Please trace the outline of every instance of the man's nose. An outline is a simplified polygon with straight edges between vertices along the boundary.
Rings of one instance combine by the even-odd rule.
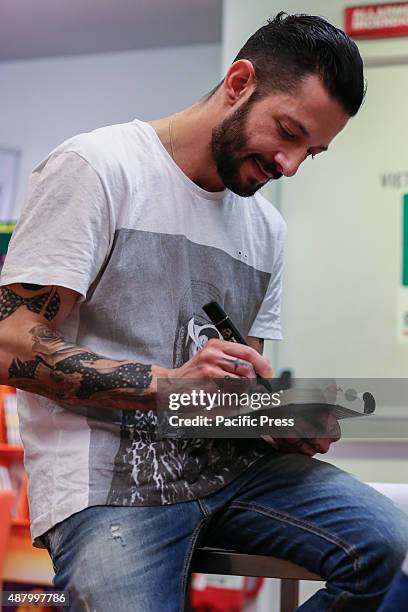
[[[304,159],[305,157],[295,152],[285,154],[283,153],[278,153],[275,157],[275,162],[280,166],[282,173],[285,177],[291,177],[295,175],[299,167]]]

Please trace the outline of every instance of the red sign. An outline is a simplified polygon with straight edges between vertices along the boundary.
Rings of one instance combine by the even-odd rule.
[[[408,2],[399,2],[395,3],[358,6],[349,7],[345,9],[345,30],[348,35],[354,38],[380,38],[402,36],[408,35]]]

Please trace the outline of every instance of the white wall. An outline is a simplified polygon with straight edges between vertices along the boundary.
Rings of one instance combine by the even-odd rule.
[[[211,89],[218,81],[220,76],[221,48],[218,44],[205,45],[104,54],[0,63],[0,147],[17,148],[22,153],[16,211],[20,210],[27,177],[32,167],[60,142],[77,133],[105,125],[130,121],[135,117],[146,120],[160,117],[185,107]]]
[[[358,1],[330,0],[253,0],[250,4],[245,0],[224,0],[223,12],[222,60],[224,68],[229,65],[236,53],[249,36],[266,22],[268,18],[283,10],[289,13],[304,13],[322,16],[338,27],[343,28],[343,9],[349,6],[369,4],[383,4],[385,0],[371,0],[365,3]],[[358,44],[364,58],[382,56],[392,56],[402,54],[407,54],[407,38],[361,41]]]

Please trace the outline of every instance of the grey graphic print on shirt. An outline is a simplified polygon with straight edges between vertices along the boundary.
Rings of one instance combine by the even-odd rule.
[[[218,332],[207,319],[201,307],[214,298],[221,303],[246,335],[249,331],[267,290],[270,274],[256,269],[232,257],[220,249],[194,243],[181,235],[172,235],[126,229],[117,231],[109,259],[93,285],[82,308],[78,342],[97,351],[103,349],[97,345],[103,329],[103,348],[119,358],[130,358],[167,367],[179,367],[201,348],[210,337],[218,337]],[[196,439],[159,439],[155,433],[156,417],[152,411],[122,411],[119,426],[87,419],[91,432],[89,466],[90,504],[94,491],[99,500],[102,489],[107,491],[106,503],[121,505],[166,504],[195,498],[219,489],[264,453],[258,440]],[[120,415],[115,411],[116,420]]]

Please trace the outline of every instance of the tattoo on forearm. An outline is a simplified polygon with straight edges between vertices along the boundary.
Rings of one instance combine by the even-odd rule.
[[[61,302],[58,290],[54,288],[43,293],[30,297],[25,298],[19,295],[14,291],[8,287],[2,287],[0,290],[0,322],[15,313],[20,307],[24,306],[34,313],[43,315],[46,320],[51,321],[57,314],[60,308]]]
[[[128,401],[134,396],[140,396],[152,381],[151,365],[132,362],[120,362],[107,359],[92,352],[84,350],[68,342],[57,332],[44,325],[38,325],[30,330],[33,340],[33,351],[36,357],[32,360],[24,361],[14,358],[9,368],[9,376],[20,388],[46,395],[65,401],[104,399],[111,400],[120,392],[127,395]]]

